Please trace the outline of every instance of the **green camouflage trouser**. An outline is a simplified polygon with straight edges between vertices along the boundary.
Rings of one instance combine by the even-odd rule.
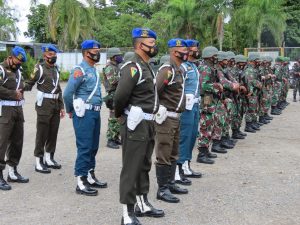
[[[215,140],[221,140],[222,135],[222,131],[225,129],[226,123],[226,110],[225,105],[221,102],[223,101],[219,101],[216,107],[216,113],[214,114],[215,128],[212,133],[212,139]]]
[[[273,92],[271,105],[274,106],[276,106],[277,105],[279,101],[279,97],[281,96],[281,83],[277,81],[276,80],[274,87]]]
[[[282,82],[281,86],[282,84],[282,93],[281,94],[280,101],[286,101],[286,100],[288,93],[289,87],[289,83],[288,82],[284,83],[286,82]]]
[[[225,111],[225,123],[223,127],[222,128],[222,136],[224,136],[229,135],[230,127],[233,119],[233,115],[236,114],[235,110],[237,110],[234,103],[232,99],[228,98],[227,97],[224,101],[224,106],[226,110]]]
[[[118,121],[114,116],[114,111],[110,111],[110,118],[108,120],[108,126],[107,135],[106,135],[108,140],[117,140],[119,138],[120,132],[120,125]]]
[[[264,116],[268,111],[271,105],[271,103],[270,94],[271,94],[269,89],[268,88],[264,86],[262,90],[261,98],[259,104],[259,116]]]
[[[258,97],[255,95],[253,95],[248,97],[249,102],[249,106],[246,113],[245,118],[246,122],[250,122],[257,121],[257,117],[258,101]]]

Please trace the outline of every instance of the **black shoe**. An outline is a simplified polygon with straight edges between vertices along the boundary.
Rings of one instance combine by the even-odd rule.
[[[227,153],[227,149],[226,151],[225,149],[221,147],[221,141],[219,140],[213,140],[213,143],[211,151],[214,152],[223,154]]]
[[[254,122],[251,122],[251,126],[255,131],[259,131],[260,130],[259,125]]]
[[[91,177],[93,181],[90,183],[89,181],[89,186],[96,188],[107,188],[107,182],[102,182],[98,180],[95,176],[94,170],[90,170],[89,173],[90,179]]]
[[[188,190],[184,188],[180,188],[180,187],[176,185],[174,181],[170,181],[168,187],[169,185],[169,189],[172,194],[188,194]]]
[[[232,138],[235,139],[245,139],[245,136],[241,135],[238,131],[239,130],[233,130],[232,134]]]
[[[144,194],[142,195],[143,199],[142,200],[141,196],[137,196],[137,198],[141,198],[139,202],[142,206],[140,206],[144,208],[144,210],[141,210],[139,206],[139,204],[136,204],[134,208],[134,212],[137,217],[156,217],[154,218],[164,217],[165,215],[164,211],[159,209],[154,208],[149,202],[146,194]],[[147,208],[149,209],[146,211],[144,211],[146,207]]]
[[[217,158],[217,154],[216,154],[209,152],[208,152],[206,156],[208,156],[206,157],[210,159],[213,158]]]
[[[45,165],[43,161],[43,157],[39,157],[39,166],[36,165],[35,167],[35,171],[41,173],[47,174],[51,173],[51,170]]]
[[[259,117],[259,122],[263,124],[266,124],[271,123],[269,121],[265,120],[266,119],[262,116]]]
[[[11,177],[8,173],[7,181],[10,182],[23,183],[27,183],[29,182],[29,178],[26,178],[20,175],[18,172],[16,167],[14,167],[14,174],[16,178],[11,178]]]
[[[113,141],[118,145],[122,145],[122,143],[120,139],[118,138]]]
[[[179,164],[177,165],[179,170],[179,175],[180,179],[179,180],[175,180],[175,183],[183,185],[190,186],[192,184],[191,180],[187,179],[185,175],[184,174],[182,167],[182,164]]]
[[[140,221],[137,218],[134,212],[134,205],[128,204],[126,205],[126,209],[123,208],[123,215],[121,221],[121,225],[141,225]],[[128,212],[126,212],[127,216],[126,214],[127,219],[131,220],[129,221],[131,222],[125,222],[124,219],[124,210]]]
[[[199,153],[197,157],[197,160],[195,160],[199,163],[210,164],[214,164],[214,160],[210,159],[211,158],[217,158],[214,156],[218,156],[216,154],[210,153],[207,147],[198,147]]]
[[[11,190],[11,186],[4,180],[3,176],[3,172],[4,171],[0,170],[0,190],[6,190],[4,191]]]
[[[256,131],[257,130],[253,129],[252,124],[251,122],[246,122],[245,131],[246,132],[252,133],[256,133]]]
[[[259,127],[260,127],[264,125],[264,123],[257,121],[253,122]]]
[[[277,108],[272,108],[271,113],[271,115],[281,115],[281,112],[276,109]]]
[[[226,149],[230,149],[235,148],[233,147],[235,146],[230,143],[229,142],[227,139],[222,137],[220,144],[220,146]]]
[[[180,199],[179,199],[170,192],[168,185],[163,186],[159,187],[158,191],[157,192],[157,199],[160,200],[170,203],[176,203],[180,202]]]
[[[56,169],[61,169],[62,166],[54,160],[54,153],[50,153],[50,159],[51,163],[48,164],[46,159],[45,161],[45,165],[49,168]]]
[[[96,196],[98,193],[98,191],[94,189],[91,188],[87,180],[87,176],[82,176],[78,178],[82,183],[83,186],[85,186],[81,189],[78,184],[76,188],[76,193],[79,194],[85,195],[88,196]]]
[[[238,134],[245,137],[247,136],[247,134],[239,130],[238,129]]]
[[[265,114],[265,119],[268,120],[273,120],[273,117],[272,117],[267,114]]]
[[[182,165],[185,169],[183,169],[184,173],[185,176],[191,178],[200,178],[202,177],[202,173],[193,171],[190,166],[190,161],[184,161],[186,162]],[[186,174],[186,170],[190,171],[187,173],[189,174]]]
[[[109,148],[114,149],[119,149],[120,148],[118,144],[117,144],[112,140],[108,140],[107,145],[105,145]]]

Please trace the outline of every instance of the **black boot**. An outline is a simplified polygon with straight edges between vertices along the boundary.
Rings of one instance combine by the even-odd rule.
[[[165,214],[163,210],[157,209],[152,206],[149,202],[147,196],[147,194],[142,194],[144,195],[140,195],[136,196],[137,200],[137,204],[136,202],[134,209],[134,212],[137,217],[156,217],[154,218],[164,217]]]
[[[257,130],[253,129],[252,124],[251,122],[246,122],[245,131],[246,132],[252,133],[256,133],[256,131]]]
[[[282,113],[278,111],[276,106],[272,106],[271,109],[271,115],[279,115]]]
[[[208,157],[209,151],[207,147],[198,147],[199,153],[197,157],[197,160],[195,160],[199,163],[209,164],[213,164],[214,162],[214,160],[213,160]]]
[[[50,153],[47,153],[46,151],[45,156],[45,165],[49,168],[57,169],[61,169],[61,165],[59,163],[58,164],[54,158],[54,152]]]
[[[239,130],[233,129],[232,132],[232,138],[235,139],[244,139],[246,138],[237,131]]]
[[[119,138],[117,138],[113,141],[118,145],[122,145],[121,139]]]
[[[241,131],[239,130],[241,129],[238,129],[238,133],[242,136],[246,137],[247,135],[247,134]]]
[[[207,158],[211,159],[212,158],[217,158],[217,154],[213,153],[212,153],[209,151],[208,150],[207,157]]]
[[[265,119],[268,120],[273,120],[273,117],[268,115],[268,113],[265,114]]]
[[[79,194],[85,195],[88,196],[96,196],[98,193],[98,191],[94,189],[91,188],[87,180],[87,176],[78,176],[77,178],[78,184],[76,188],[76,193]]]
[[[182,185],[186,185],[188,186],[192,184],[191,180],[187,179],[185,175],[184,174],[182,167],[182,164],[177,164],[175,178],[175,183],[177,183]]]
[[[35,171],[40,173],[44,173],[46,174],[51,173],[51,170],[44,164],[43,157],[36,157],[36,162]]]
[[[28,183],[29,181],[29,179],[22,176],[18,173],[17,168],[15,165],[14,167],[8,166],[9,167],[9,171],[7,179],[8,182],[25,183]]]
[[[224,136],[221,138],[220,146],[226,149],[230,149],[234,148],[234,144],[233,146],[230,142],[229,144],[228,138],[227,140]]]
[[[3,170],[0,170],[0,190],[11,190],[11,186],[4,180],[3,175]]]
[[[259,122],[265,124],[271,123],[269,121],[265,120],[264,116],[259,116]]]
[[[90,186],[96,188],[107,188],[107,182],[102,182],[98,180],[95,176],[95,174],[94,169],[91,169],[88,173],[88,177],[87,179],[89,183]]]
[[[195,178],[200,178],[202,177],[202,173],[200,172],[196,172],[192,170],[190,164],[192,163],[189,161],[184,161],[186,162],[182,165],[184,173],[184,174],[186,177]]]
[[[171,169],[169,165],[164,165],[156,164],[156,174],[158,186],[157,197],[158,200],[160,200],[171,203],[178,203],[180,200],[171,193],[169,188],[168,181],[169,180],[170,180],[171,173],[170,172]]]
[[[172,194],[187,194],[188,192],[188,190],[183,188],[181,188],[175,184],[175,176],[176,168],[177,164],[176,161],[173,161],[169,173],[170,174],[169,178],[169,182],[168,183],[169,189]]]
[[[227,149],[226,151],[225,149],[221,147],[221,140],[213,140],[212,150],[211,151],[213,152],[220,153],[224,154],[227,153]]]
[[[108,148],[115,149],[119,149],[120,148],[119,145],[112,140],[108,140],[107,145]]]
[[[132,204],[124,204],[123,207],[123,215],[121,221],[121,225],[141,225],[141,224],[137,218],[134,212],[134,205]]]
[[[256,131],[259,131],[260,130],[260,126],[255,122],[251,122],[251,124],[252,128]]]

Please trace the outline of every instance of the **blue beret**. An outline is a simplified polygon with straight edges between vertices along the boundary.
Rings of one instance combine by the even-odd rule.
[[[47,45],[42,46],[42,52],[44,52],[53,51],[57,53],[58,52],[60,51],[55,47],[55,46],[51,44],[47,44]]]
[[[156,39],[157,37],[156,33],[154,31],[147,28],[134,28],[132,31],[132,38],[152,38]]]
[[[187,47],[199,47],[199,42],[197,40],[187,39],[189,40],[185,40],[187,44]]]
[[[186,41],[184,39],[176,38],[174,39],[172,39],[168,41],[168,46],[169,48],[176,47],[187,47]]]
[[[86,40],[82,42],[81,47],[83,49],[88,49],[99,48],[101,47],[100,43],[94,40]]]
[[[12,50],[12,55],[14,56],[22,62],[26,62],[27,59],[25,50],[22,48],[18,46],[15,46]]]

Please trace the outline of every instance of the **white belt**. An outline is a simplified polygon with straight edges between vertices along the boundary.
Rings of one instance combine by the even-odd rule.
[[[43,93],[43,97],[45,98],[52,99],[58,99],[59,98],[59,94],[44,93],[42,92]]]
[[[101,106],[89,104],[85,104],[85,109],[99,112],[101,111]]]
[[[179,118],[180,114],[180,113],[173,112],[169,111],[167,111],[167,116],[170,117],[175,118]]]
[[[194,104],[199,103],[199,98],[194,98]]]
[[[155,117],[154,114],[144,113],[143,111],[143,115],[145,120],[150,120],[148,121],[154,120]],[[126,108],[125,113],[127,116],[129,113],[129,112]]]
[[[25,100],[17,101],[2,100],[0,100],[0,106],[23,106],[25,102]]]

